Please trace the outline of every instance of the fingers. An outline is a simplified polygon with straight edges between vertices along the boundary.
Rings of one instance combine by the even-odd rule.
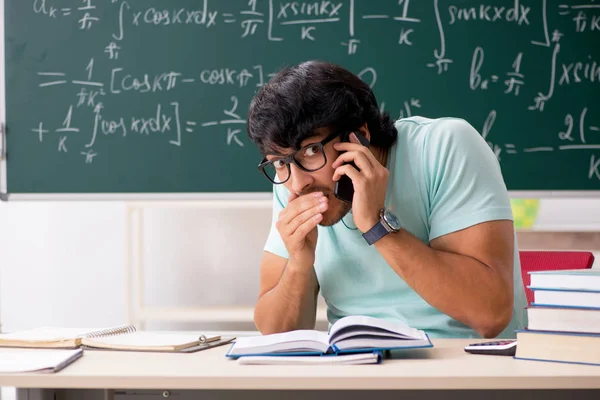
[[[296,242],[302,241],[319,223],[322,219],[322,215],[323,214],[319,213],[309,218],[307,221],[298,226],[298,227],[291,236],[291,239]]]
[[[326,201],[321,202],[316,206],[309,209],[301,213],[291,220],[284,229],[288,235],[292,236],[301,226],[308,222],[313,218],[315,218],[315,223],[309,225],[315,226],[321,219],[323,212],[327,210],[328,206],[327,197],[322,197]]]
[[[346,164],[337,168],[334,173],[332,179],[334,182],[339,180],[342,175],[347,175],[352,181],[354,186],[360,184],[364,180],[366,180],[366,176],[360,172],[350,164]]]
[[[341,154],[332,164],[332,168],[336,169],[345,163],[354,162],[360,171],[368,175],[371,175],[373,170],[373,165],[363,153],[353,151],[349,151]]]
[[[315,192],[300,196],[292,192],[288,198],[288,205],[279,214],[279,220],[283,220],[287,223],[292,219],[299,213],[309,208],[318,204],[319,198],[323,196],[323,192]]]
[[[334,144],[334,148],[337,150],[347,151],[356,150],[371,154],[369,141],[363,136],[356,133],[354,132],[350,134],[350,142],[341,141]],[[365,143],[362,143],[360,139],[359,141],[359,135]]]
[[[282,236],[287,236],[291,235],[303,224],[308,221],[313,217],[323,212],[327,209],[328,205],[327,197],[323,196],[323,192],[316,192],[305,195],[299,197],[296,195],[286,208],[280,212],[277,224],[277,228]],[[290,199],[294,196],[290,195]]]
[[[360,144],[361,143],[343,142],[338,142],[333,144],[333,146],[336,150],[341,151],[358,151],[363,152],[366,154],[367,152],[372,154],[369,148]]]
[[[334,169],[346,162],[354,161],[358,168],[362,171],[365,169],[369,172],[379,163],[368,146],[362,145],[357,138],[355,133],[352,133],[350,137],[351,142],[339,142],[334,144],[335,149],[343,153],[336,159],[332,165]]]
[[[288,197],[292,199],[288,204],[285,209],[281,211],[279,217],[285,221],[288,222],[296,216],[306,210],[310,208],[319,204],[319,200],[324,197],[322,192],[314,192],[301,196],[295,195],[297,194],[292,194]]]

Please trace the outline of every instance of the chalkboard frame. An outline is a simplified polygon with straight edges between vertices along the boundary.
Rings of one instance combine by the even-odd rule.
[[[191,193],[38,193],[34,194],[26,193],[8,193],[7,171],[8,167],[7,155],[9,152],[6,146],[6,135],[11,133],[6,130],[6,97],[5,42],[5,0],[0,0],[0,20],[2,24],[0,31],[0,201],[19,200],[54,201],[144,201],[148,200],[177,201],[194,201],[198,200],[207,201],[264,201],[271,200],[272,192],[213,192]],[[600,190],[508,190],[509,196],[513,198],[600,198]]]
[[[5,127],[6,121],[6,117],[5,70],[5,35],[4,12],[4,0],[0,0],[0,19],[1,23],[0,32],[0,201],[7,201],[9,196],[7,193],[7,176],[6,147],[6,131]]]

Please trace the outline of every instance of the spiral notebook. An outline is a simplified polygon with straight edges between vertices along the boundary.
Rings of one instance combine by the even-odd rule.
[[[91,329],[43,327],[19,332],[0,334],[0,347],[54,348],[76,348],[80,347],[94,349],[148,351],[181,351],[204,344],[220,341],[220,336],[207,337],[202,335],[187,333],[137,332],[133,325],[124,325],[105,329]]]

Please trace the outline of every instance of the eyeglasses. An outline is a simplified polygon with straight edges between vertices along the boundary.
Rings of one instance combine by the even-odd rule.
[[[300,169],[307,172],[314,172],[324,167],[327,163],[327,159],[324,150],[324,146],[331,141],[346,132],[344,131],[340,132],[335,132],[329,135],[320,142],[312,143],[302,147],[286,157],[272,159],[272,160],[263,159],[257,168],[274,184],[281,184],[287,182],[291,175],[291,169],[290,164],[293,163]]]

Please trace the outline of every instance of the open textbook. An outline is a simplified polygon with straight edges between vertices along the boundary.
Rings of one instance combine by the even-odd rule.
[[[348,316],[336,321],[331,327],[329,333],[312,330],[299,330],[268,335],[237,338],[227,354],[228,357],[236,358],[244,356],[316,355],[374,352],[386,350],[433,347],[432,343],[426,333],[402,323],[364,316]]]
[[[131,325],[124,325],[107,329],[90,329],[45,327],[5,334],[0,334],[0,346],[5,347],[50,348],[75,348],[79,347],[101,349],[147,351],[179,351],[220,340],[219,336],[206,337],[198,334],[184,333],[139,332]]]

